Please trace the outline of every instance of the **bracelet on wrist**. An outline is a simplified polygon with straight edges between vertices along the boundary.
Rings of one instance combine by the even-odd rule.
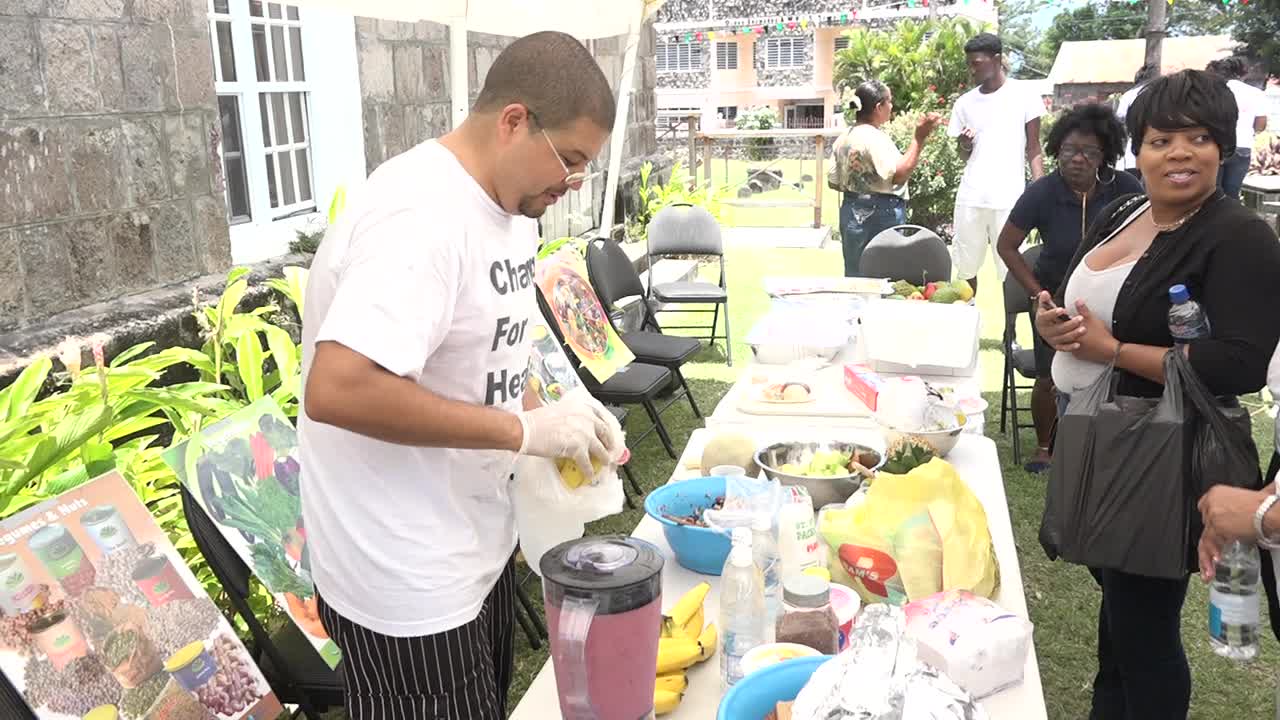
[[[1265,516],[1280,499],[1280,495],[1268,494],[1259,505],[1253,516],[1253,525],[1255,532],[1255,540],[1259,546],[1269,550],[1280,549],[1280,535],[1268,537],[1265,532]]]

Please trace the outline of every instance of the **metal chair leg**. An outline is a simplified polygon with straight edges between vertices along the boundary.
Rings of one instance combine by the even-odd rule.
[[[653,423],[653,428],[657,433],[669,456],[673,459],[678,459],[678,455],[675,450],[669,434],[662,421],[659,413],[657,409],[653,404],[651,400],[644,400],[642,404]]]
[[[1012,361],[1011,357],[1012,349],[1008,341],[1007,331],[1002,347],[1004,356],[1002,379],[1000,429],[1001,434],[1007,433],[1007,417],[1009,388],[1014,383],[1013,374]]]
[[[730,328],[730,315],[727,297],[723,304],[724,308],[725,335],[726,345],[726,355],[727,367],[732,367],[733,363],[732,350],[732,344]]]
[[[629,465],[622,465],[623,472],[635,492],[639,497],[643,497],[645,493],[643,489],[639,484],[634,474]]]
[[[674,373],[680,384],[683,388],[686,394],[688,400],[691,406],[692,411],[696,418],[702,419],[703,416],[697,404],[693,394],[687,383],[681,371],[677,369]]]
[[[526,591],[521,584],[516,584],[516,591],[517,599],[527,615],[527,619],[531,622],[536,636],[540,638],[547,638],[547,632],[538,615],[536,609]],[[540,643],[531,639],[531,645],[536,649],[539,647]]]
[[[1022,466],[1020,436],[1019,409],[1018,404],[1016,378],[1010,377],[1010,411],[1012,423],[1012,434],[1013,456],[1014,464],[1017,466]]]

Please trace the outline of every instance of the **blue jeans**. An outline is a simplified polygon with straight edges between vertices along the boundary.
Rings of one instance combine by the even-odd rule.
[[[1239,199],[1244,178],[1247,174],[1251,159],[1251,149],[1245,148],[1237,148],[1233,156],[1229,157],[1220,168],[1218,176],[1218,184],[1228,196]]]
[[[906,223],[905,201],[899,196],[876,193],[845,193],[839,215],[840,230],[846,277],[858,276],[861,255],[868,243],[883,230]]]

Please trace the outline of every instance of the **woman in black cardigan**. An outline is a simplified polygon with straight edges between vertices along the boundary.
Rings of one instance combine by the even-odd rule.
[[[1280,336],[1280,242],[1260,217],[1223,195],[1216,185],[1218,166],[1233,153],[1237,112],[1233,96],[1223,81],[1191,69],[1152,81],[1130,108],[1125,121],[1148,194],[1118,199],[1105,209],[1082,243],[1056,296],[1040,293],[1035,326],[1055,349],[1054,380],[1063,393],[1084,389],[1112,362],[1119,376],[1119,394],[1157,398],[1162,392],[1164,355],[1175,345],[1167,324],[1170,286],[1183,283],[1208,314],[1212,335],[1174,351],[1187,352],[1192,367],[1215,394],[1226,396],[1255,392],[1264,385],[1268,362]],[[1090,568],[1102,591],[1098,638],[1099,668],[1094,683],[1091,719],[1186,718],[1190,694],[1190,673],[1180,636],[1180,617],[1188,580],[1157,579],[1108,569]]]

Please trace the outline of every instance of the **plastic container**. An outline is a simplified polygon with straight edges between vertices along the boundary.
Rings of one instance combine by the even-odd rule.
[[[1187,288],[1180,283],[1169,287],[1168,293],[1171,305],[1168,314],[1168,323],[1170,332],[1177,344],[1186,343],[1198,339],[1210,337],[1211,329],[1208,317],[1200,304],[1192,299]]]
[[[784,501],[779,509],[778,522],[778,550],[782,565],[782,577],[803,573],[807,569],[824,566],[826,558],[818,536],[811,495],[800,486],[787,486],[790,496],[784,495]]]
[[[732,548],[721,575],[720,600],[720,665],[722,690],[731,687],[744,677],[742,663],[747,653],[764,642],[766,608],[761,574],[754,564],[752,550],[752,533],[749,528],[739,527],[734,529],[732,536]]]
[[[727,692],[722,699],[716,715],[717,720],[753,720],[764,717],[774,711],[777,703],[794,700],[819,666],[830,660],[832,656],[816,656],[796,659],[766,667],[746,677]]]
[[[41,595],[41,586],[22,557],[15,553],[0,554],[0,610],[9,615],[19,615],[43,607],[45,598]]]
[[[835,654],[839,646],[839,623],[832,606],[830,595],[830,583],[809,575],[789,576],[784,583],[783,611],[778,620],[776,636],[777,642],[795,643],[808,646],[823,654]]]
[[[799,658],[821,656],[817,651],[807,646],[791,643],[768,643],[752,649],[743,659],[742,664],[744,676],[748,676],[764,668]]]
[[[757,515],[752,522],[752,538],[753,560],[761,574],[766,611],[765,616],[763,643],[773,643],[777,617],[781,609],[782,597],[782,581],[783,573],[776,540],[771,520],[763,515]]]
[[[832,608],[836,616],[838,627],[838,652],[843,652],[849,646],[849,636],[858,613],[861,607],[861,598],[854,590],[843,585],[830,583],[830,596]]]
[[[717,475],[674,482],[651,491],[645,498],[645,512],[663,526],[664,537],[680,565],[697,573],[716,576],[720,575],[730,550],[730,539],[724,534],[709,528],[686,525],[672,520],[668,516],[682,517],[692,515],[696,510],[711,507],[718,498],[723,498],[726,490],[725,478]]]
[[[195,641],[176,652],[167,659],[164,665],[164,670],[172,675],[175,680],[186,690],[193,693],[213,678],[218,669],[216,662],[205,647],[203,641]]]

